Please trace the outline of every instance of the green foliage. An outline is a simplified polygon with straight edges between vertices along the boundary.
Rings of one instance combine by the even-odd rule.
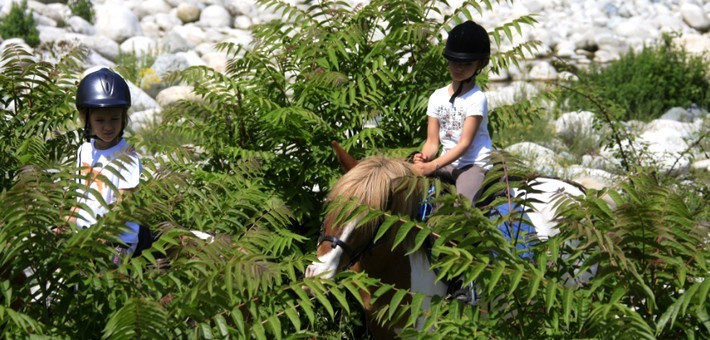
[[[535,96],[525,93],[524,88],[521,88],[520,94],[516,95],[515,102],[511,104],[498,106],[490,112],[489,130],[495,147],[502,148],[521,142],[525,141],[538,143],[542,145],[549,145],[554,138],[554,132],[550,127],[549,114],[543,110],[544,105],[543,101],[547,100],[547,96],[543,94]]]
[[[417,233],[415,247],[422,247],[425,236],[438,235],[431,253],[440,278],[462,277],[475,283],[482,293],[482,302],[476,306],[435,298],[427,312],[422,309],[423,296],[385,284],[362,273],[345,272],[328,281],[302,278],[306,265],[316,258],[312,254],[324,195],[339,172],[328,142],[336,138],[358,157],[371,153],[403,155],[425,139],[425,103],[430,92],[448,81],[438,35],[457,21],[452,16],[433,21],[426,14],[446,7],[446,1],[382,1],[347,9],[327,1],[299,9],[277,1],[259,2],[283,13],[282,20],[253,27],[254,46],[221,45],[233,55],[225,75],[198,66],[173,77],[193,86],[201,100],[183,101],[164,110],[163,123],[153,131],[130,137],[143,155],[144,175],[137,190],[121,200],[93,228],[78,230],[64,220],[75,200],[78,180],[72,159],[78,145],[73,98],[84,50],[69,53],[56,64],[36,62],[27,52],[13,46],[5,51],[0,62],[1,137],[0,244],[0,337],[105,338],[368,338],[362,322],[360,289],[377,288],[375,299],[389,293],[396,297],[376,315],[384,325],[404,319],[403,337],[420,338],[710,338],[707,303],[710,281],[708,276],[707,203],[687,200],[688,187],[668,185],[643,171],[624,181],[618,190],[590,191],[586,198],[564,197],[560,204],[560,234],[545,241],[528,244],[533,260],[522,258],[517,243],[508,241],[495,227],[501,220],[522,218],[516,212],[495,221],[455,196],[441,193],[436,201],[443,206],[426,224],[383,211],[358,210],[384,220],[379,235],[396,226]],[[161,235],[149,251],[114,266],[110,245],[129,218]],[[484,196],[503,189],[502,177],[511,175],[511,186],[529,189],[530,170],[508,154],[497,154],[486,181],[496,184]],[[524,100],[496,111],[491,122],[494,131],[503,131],[541,113],[539,103],[544,97]],[[513,64],[530,42],[493,56],[492,69]],[[519,25],[534,22],[527,16],[499,28],[488,28],[495,41],[510,38]],[[454,14],[463,18],[493,7],[490,1],[469,1]],[[598,100],[604,122],[612,125],[617,107],[605,100]],[[214,234],[212,243],[196,238],[190,229]],[[513,196],[510,200],[528,208],[533,202]],[[70,231],[55,236],[49,227],[64,226]],[[611,133],[619,145],[624,132]],[[365,127],[373,118],[380,124],[373,128]],[[606,196],[612,196],[616,209],[609,207]],[[508,202],[508,198],[496,198],[492,204]],[[697,197],[708,194],[699,187]]]
[[[410,0],[374,1],[352,9],[337,1],[318,2],[307,8],[292,6],[280,1],[260,1],[266,8],[283,13],[281,19],[252,27],[253,46],[219,45],[233,57],[224,75],[203,67],[194,67],[179,75],[179,81],[193,85],[197,94],[203,97],[203,101],[183,103],[163,112],[165,124],[160,128],[202,147],[209,154],[211,170],[220,171],[221,166],[240,160],[250,160],[260,165],[266,174],[263,184],[269,189],[280,193],[311,232],[317,230],[320,202],[338,170],[330,145],[330,140],[338,140],[355,155],[361,156],[368,152],[407,152],[424,141],[426,133],[426,103],[431,92],[450,81],[442,55],[443,43],[440,34],[464,18],[472,18],[476,12],[492,6],[489,2],[470,1],[440,22],[426,18],[429,13],[436,13],[449,6],[443,1],[425,2]],[[534,42],[518,44],[517,49],[492,56],[494,68],[508,63]],[[521,17],[499,30],[491,29],[496,41],[505,40],[510,31],[533,21],[531,17]],[[521,118],[514,114],[501,113],[496,119],[515,121]]]
[[[623,121],[634,120],[649,121],[658,117],[673,107],[688,107],[694,103],[707,110],[710,106],[710,81],[708,77],[709,60],[701,56],[693,56],[673,45],[673,36],[666,34],[658,46],[646,46],[639,52],[630,51],[619,59],[605,66],[594,65],[589,69],[578,73],[579,80],[569,85],[571,89],[563,92],[560,98],[563,107],[569,110],[583,110],[590,105],[584,94],[590,94],[617,104],[621,110],[615,118]]]
[[[90,0],[71,0],[67,3],[73,15],[78,16],[90,23],[94,23],[94,11],[93,6]]]
[[[0,20],[0,36],[6,39],[13,38],[22,38],[30,47],[35,47],[39,45],[39,33],[37,29],[36,24],[31,11],[28,10],[27,4],[26,0],[23,0],[19,5],[13,1],[9,14]]]
[[[60,161],[74,154],[79,141],[79,134],[73,131],[76,114],[72,98],[80,61],[85,52],[80,50],[66,55],[56,64],[34,61],[29,53],[20,46],[14,45],[5,49],[0,59],[3,70],[0,76],[0,105],[4,117],[0,123],[0,190],[10,188],[17,173],[27,165],[45,165]]]

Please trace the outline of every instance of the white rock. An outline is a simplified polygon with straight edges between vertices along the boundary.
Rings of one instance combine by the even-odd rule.
[[[688,25],[701,32],[706,32],[710,30],[710,19],[707,14],[701,6],[692,3],[686,2],[681,6],[680,11],[683,17],[683,19]]]
[[[159,53],[159,47],[157,43],[154,39],[144,36],[135,36],[137,37],[132,37],[126,40],[120,44],[120,52],[128,54],[134,54],[138,56],[155,55]]]
[[[224,7],[216,5],[211,5],[202,10],[198,24],[203,27],[229,27],[232,23],[232,18],[228,11]]]
[[[132,104],[129,109],[129,113],[138,112],[148,110],[160,110],[160,107],[156,101],[142,90],[131,82],[127,81],[131,95],[131,100]]]
[[[133,13],[139,18],[143,18],[149,15],[166,14],[171,10],[171,6],[163,0],[143,0],[133,9]]]
[[[684,30],[684,25],[683,21],[679,17],[669,14],[662,14],[652,19],[654,26],[662,32],[678,32]]]
[[[58,26],[56,21],[48,17],[40,15],[36,13],[33,13],[33,18],[37,26],[45,26],[56,27]]]
[[[261,13],[255,0],[224,0],[224,6],[229,12],[233,16],[239,16],[256,17],[260,15]]]
[[[606,49],[600,49],[594,53],[594,62],[601,64],[605,64],[619,59],[620,57],[619,53],[615,51],[610,51]]]
[[[514,82],[508,86],[487,91],[486,95],[488,99],[490,109],[493,109],[499,106],[511,104],[522,99],[530,98],[536,95],[539,91],[536,87],[528,82],[518,81],[520,82]]]
[[[708,34],[702,35],[693,33],[689,33],[683,35],[674,41],[675,43],[682,47],[686,51],[691,54],[695,56],[705,57],[707,61],[710,60],[710,54],[707,52],[710,51],[710,37]]]
[[[585,166],[573,165],[564,170],[564,178],[573,178],[581,184],[587,184],[586,187],[592,187],[595,189],[601,189],[601,187],[611,187],[616,181],[616,176],[609,172],[604,170],[584,167]],[[588,184],[590,181],[583,183],[582,178],[587,178],[594,179],[597,185],[592,186]]]
[[[76,16],[72,16],[67,19],[67,24],[71,32],[73,32],[85,35],[92,35],[96,34],[96,30],[92,24],[84,19],[80,17]]]
[[[47,26],[38,26],[39,38],[41,42],[46,43],[50,43],[62,41],[78,41],[82,35],[67,32],[66,30],[55,27]]]
[[[704,160],[700,160],[693,162],[692,167],[695,170],[699,170],[706,171],[706,172],[710,171],[710,159],[702,159]]]
[[[696,118],[689,112],[683,108],[679,107],[675,107],[670,109],[660,117],[660,119],[667,120],[671,120],[681,122],[687,122],[692,121]]]
[[[488,77],[489,81],[494,82],[506,82],[510,80],[511,76],[507,69],[500,69],[498,73],[490,72],[488,73]]]
[[[95,12],[95,27],[98,33],[108,37],[117,42],[121,43],[132,37],[143,35],[139,20],[136,15],[125,7],[111,4],[94,6]]]
[[[102,35],[91,35],[83,38],[81,42],[88,47],[93,50],[105,57],[111,60],[114,60],[118,57],[120,50],[119,44],[109,38]]]
[[[594,125],[595,113],[588,111],[574,111],[562,114],[555,122],[555,127],[557,135],[562,136],[565,138],[572,138],[577,135],[592,136],[596,136]]]
[[[189,42],[179,35],[174,31],[171,31],[162,38],[160,42],[161,49],[169,53],[183,52],[188,51],[195,48],[195,45]]]
[[[160,28],[161,32],[168,32],[173,30],[173,28],[182,24],[181,20],[177,17],[173,15],[166,13],[158,13],[154,15],[154,20],[158,27]]]
[[[531,142],[522,142],[506,147],[505,151],[509,152],[522,158],[529,167],[539,172],[546,174],[557,174],[561,167],[558,162],[557,153],[552,150]]]
[[[683,173],[689,169],[690,161],[690,156],[682,153],[688,150],[688,145],[684,138],[676,131],[672,129],[665,129],[649,133],[644,133],[639,136],[638,143],[647,143],[648,146],[646,150],[651,159],[646,161],[650,166],[657,165],[664,171],[674,170]]]
[[[42,7],[40,14],[49,18],[53,20],[58,23],[62,23],[67,21],[72,15],[71,11],[67,5],[62,3],[51,3]]]
[[[532,68],[529,73],[529,79],[540,80],[553,80],[557,79],[558,74],[554,67],[550,63],[546,61],[542,61],[535,64]]]
[[[647,124],[643,130],[642,134],[647,134],[650,136],[657,133],[665,132],[683,138],[690,137],[698,132],[700,127],[697,123],[693,122],[688,123],[674,120],[662,119],[655,119]]]
[[[641,42],[649,41],[658,36],[658,30],[645,20],[639,17],[633,17],[621,23],[615,27],[615,32],[619,35],[623,37],[635,39]]]
[[[618,168],[618,161],[609,159],[600,155],[601,156],[589,155],[583,155],[582,158],[581,166],[587,168],[591,169],[610,170]]]
[[[187,24],[182,26],[178,26],[173,29],[173,31],[184,39],[188,42],[194,45],[197,45],[203,42],[207,39],[207,35],[205,34],[204,30],[194,24]]]
[[[200,97],[194,93],[194,88],[191,86],[183,85],[174,86],[168,87],[159,92],[156,98],[157,103],[164,108],[181,100],[200,100]]]
[[[133,133],[143,130],[147,128],[156,126],[161,123],[160,114],[163,110],[159,108],[153,108],[144,110],[132,112],[129,117],[129,122],[127,130]]]
[[[236,17],[235,17],[233,26],[236,28],[245,30],[249,28],[253,24],[251,19],[248,17],[244,15],[240,15]]]
[[[21,5],[23,0],[3,0],[3,2],[0,2],[0,17],[4,17],[8,15],[9,14],[11,10],[13,5],[15,6],[19,6]],[[30,9],[30,5],[34,2],[31,2],[27,4]]]
[[[576,55],[575,50],[575,44],[572,42],[560,42],[555,48],[555,55],[561,58],[571,58]]]
[[[226,66],[229,59],[223,52],[208,52],[203,54],[201,58],[206,64],[208,66],[216,71],[220,72],[224,72],[226,70]]]
[[[87,66],[102,66],[111,68],[115,67],[115,63],[93,50],[90,50],[89,54],[85,62],[86,62]]]
[[[181,3],[177,8],[177,17],[184,23],[189,23],[198,21],[201,13],[201,9],[197,6],[193,4],[187,3]]]

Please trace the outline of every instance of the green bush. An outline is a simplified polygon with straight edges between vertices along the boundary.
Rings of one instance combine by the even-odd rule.
[[[36,27],[36,24],[31,11],[28,10],[27,3],[28,2],[24,1],[18,5],[13,3],[9,14],[4,18],[0,19],[0,36],[6,39],[11,38],[22,38],[29,46],[34,47],[39,46],[39,33]]]
[[[361,319],[359,289],[376,286],[408,294],[360,273],[347,272],[330,281],[302,277],[307,264],[313,261],[323,195],[340,171],[327,142],[336,138],[358,157],[371,153],[401,154],[424,139],[425,105],[429,91],[447,81],[440,44],[432,44],[433,37],[453,24],[449,17],[435,22],[425,15],[444,8],[446,1],[372,0],[369,5],[335,10],[340,0],[322,1],[304,11],[275,0],[258,0],[283,15],[281,20],[253,27],[253,46],[232,46],[233,57],[224,73],[197,66],[186,71],[179,78],[193,85],[201,100],[185,100],[164,110],[158,132],[171,140],[130,136],[132,144],[143,151],[145,171],[140,186],[111,209],[94,228],[56,235],[47,226],[65,225],[66,208],[76,202],[75,150],[80,142],[73,100],[83,52],[61,59],[61,64],[38,62],[21,48],[9,48],[0,58],[6,62],[0,78],[0,160],[0,338],[222,339],[367,338]],[[639,174],[609,192],[619,209],[611,210],[603,199],[607,192],[588,191],[586,199],[563,199],[559,204],[560,235],[531,245],[534,261],[516,255],[516,245],[506,240],[487,216],[449,194],[442,197],[443,208],[424,225],[403,215],[400,220],[423,240],[437,234],[431,256],[442,279],[460,275],[475,281],[483,294],[477,306],[436,298],[424,314],[418,304],[393,302],[378,315],[383,324],[398,321],[405,311],[413,313],[400,335],[405,338],[500,339],[637,338],[710,338],[707,224],[704,201],[684,204],[688,191],[660,185],[654,176]],[[151,251],[114,266],[110,249],[101,240],[111,240],[129,217],[161,234]],[[528,179],[530,172],[506,154],[497,154],[487,180],[500,184],[503,174]],[[493,131],[506,131],[522,114],[538,112],[527,102],[495,110]],[[212,244],[196,239],[185,229],[196,229],[217,234]],[[577,286],[564,285],[570,278],[593,270],[598,274]],[[523,55],[493,55],[493,67]],[[362,126],[376,114],[382,118],[377,129]],[[529,199],[518,197],[514,203],[529,208]],[[417,316],[424,320],[424,330],[413,326]],[[374,219],[386,213],[362,210]],[[460,8],[455,15],[471,17],[469,11]],[[393,231],[398,222],[380,226]],[[487,1],[466,1],[480,7]]]
[[[93,24],[94,16],[94,11],[90,0],[70,0],[68,4],[72,14],[80,17]]]
[[[710,84],[707,71],[710,66],[702,57],[689,55],[685,50],[674,47],[672,35],[664,35],[662,42],[656,46],[646,46],[639,52],[632,51],[606,66],[595,65],[578,73],[579,79],[564,90],[560,98],[564,108],[571,110],[582,110],[589,109],[592,98],[617,104],[620,109],[616,118],[624,120],[633,119],[647,121],[657,118],[672,107],[687,107],[694,102],[707,110],[709,106],[708,101]]]

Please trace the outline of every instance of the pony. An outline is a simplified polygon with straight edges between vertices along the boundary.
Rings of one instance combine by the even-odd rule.
[[[324,218],[323,229],[317,248],[318,261],[308,266],[306,270],[306,277],[321,277],[329,280],[338,272],[347,268],[357,271],[365,271],[370,277],[379,278],[383,284],[390,284],[399,289],[406,289],[426,295],[422,308],[428,309],[431,297],[446,295],[447,284],[436,279],[435,273],[430,270],[431,265],[424,248],[407,255],[412,246],[415,233],[409,233],[403,242],[392,250],[397,228],[393,226],[378,242],[374,241],[381,219],[374,219],[359,226],[364,214],[348,220],[345,225],[336,225],[342,213],[341,207],[329,210]],[[395,190],[399,181],[403,178],[417,176],[411,165],[403,161],[375,155],[360,162],[337,181],[328,195],[329,202],[351,198],[359,205],[365,205],[373,209],[416,218],[422,195],[404,190]],[[361,295],[364,305],[367,327],[376,339],[393,339],[407,317],[402,318],[399,324],[389,327],[378,324],[374,319],[374,315],[378,309],[389,303],[394,292],[390,291],[373,302],[371,298],[373,291],[361,291]]]
[[[338,272],[349,269],[358,272],[364,271],[371,277],[380,279],[382,283],[424,295],[423,309],[427,309],[435,296],[446,297],[449,282],[438,279],[431,267],[431,261],[424,246],[412,252],[416,231],[411,230],[402,242],[393,248],[394,240],[399,226],[394,225],[375,243],[375,239],[382,218],[363,221],[366,214],[362,213],[349,219],[343,219],[345,205],[341,204],[334,209],[330,207],[335,201],[349,200],[358,205],[363,205],[379,211],[386,211],[394,215],[405,215],[414,220],[420,212],[423,194],[419,186],[403,188],[403,179],[419,176],[412,165],[404,160],[374,156],[357,161],[336,143],[332,142],[333,147],[345,173],[334,185],[327,197],[327,208],[316,250],[317,259],[306,268],[305,276],[331,280]],[[583,196],[586,188],[578,184],[550,178],[537,178],[530,184],[536,190],[528,192],[512,192],[512,195],[527,195],[526,199],[532,202],[532,210],[526,214],[538,238],[543,240],[555,234],[555,217],[556,209],[555,198],[560,195]],[[408,316],[401,318],[399,322],[390,326],[381,325],[373,319],[380,308],[389,304],[393,291],[372,301],[373,290],[359,292],[363,300],[367,327],[375,339],[393,339]],[[400,303],[407,304],[406,299]]]

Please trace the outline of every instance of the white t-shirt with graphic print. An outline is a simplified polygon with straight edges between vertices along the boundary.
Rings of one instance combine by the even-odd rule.
[[[109,212],[109,205],[117,202],[120,189],[132,189],[138,186],[142,169],[142,164],[134,148],[128,145],[124,138],[117,145],[105,150],[95,149],[93,138],[90,142],[85,142],[78,148],[77,165],[80,172],[83,186],[78,203],[87,205],[89,209],[79,209],[79,215],[77,219],[77,225],[81,228],[89,228],[97,222],[97,218]],[[134,244],[138,242],[138,224],[133,222],[126,222],[126,226],[131,230],[120,234],[119,238],[125,243]],[[107,182],[102,178],[99,174],[103,176]],[[98,193],[99,197],[94,193]]]
[[[465,118],[469,116],[483,116],[482,121],[470,146],[462,156],[451,164],[454,168],[460,168],[472,164],[483,167],[486,165],[486,159],[489,155],[492,148],[492,143],[488,128],[488,102],[485,93],[476,85],[471,90],[456,97],[453,104],[449,102],[450,98],[448,86],[436,90],[429,98],[427,112],[428,116],[438,119],[439,123],[439,138],[443,149],[442,155],[454,148],[460,140]]]

